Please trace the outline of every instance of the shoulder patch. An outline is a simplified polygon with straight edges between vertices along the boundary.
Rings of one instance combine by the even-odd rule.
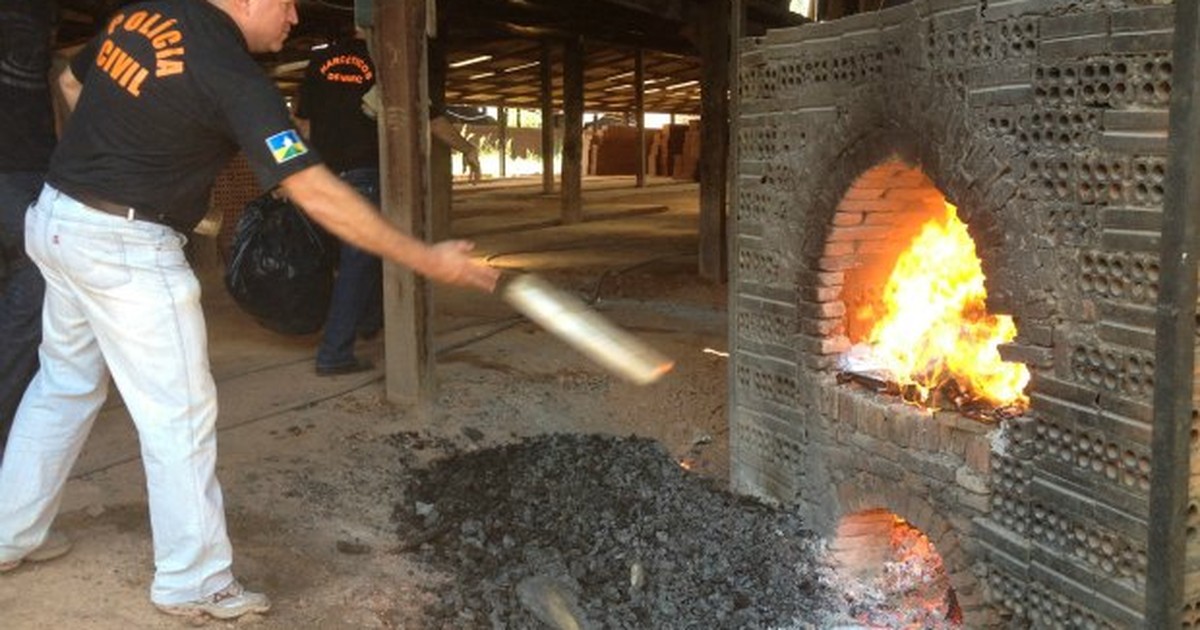
[[[267,137],[266,143],[276,162],[280,164],[307,153],[308,149],[295,130],[289,129]]]

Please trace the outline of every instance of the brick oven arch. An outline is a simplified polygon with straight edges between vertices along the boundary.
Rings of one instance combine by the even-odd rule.
[[[836,205],[825,227],[824,245],[815,263],[817,272],[841,274],[840,291],[827,291],[822,295],[813,295],[812,299],[822,302],[832,301],[833,310],[845,313],[845,329],[836,331],[851,343],[862,338],[867,331],[862,329],[864,323],[856,321],[855,315],[861,308],[878,302],[882,288],[901,251],[906,248],[926,221],[942,216],[946,197],[921,170],[893,156],[865,171],[854,180]],[[849,345],[838,340],[834,347]]]
[[[854,119],[857,137],[834,132],[811,148],[805,162],[813,165],[797,175],[796,190],[818,186],[823,192],[800,195],[790,209],[791,221],[799,225],[800,281],[796,287],[798,301],[819,305],[800,329],[829,331],[829,312],[844,312],[847,305],[829,304],[832,287],[841,286],[848,271],[862,267],[862,253],[876,257],[889,239],[905,246],[924,219],[931,216],[931,199],[937,196],[955,205],[972,238],[987,281],[989,312],[1016,317],[1046,319],[1046,296],[1030,293],[1039,284],[1023,281],[1019,270],[1031,269],[1028,260],[1039,260],[1031,238],[1013,239],[1013,235],[1036,233],[1008,205],[1019,190],[1018,177],[1009,167],[1003,148],[963,127],[930,125],[922,134],[898,120],[924,121],[955,117],[953,99],[931,112],[909,112],[903,107],[870,109],[862,105],[847,119]],[[837,337],[819,346],[837,354],[846,348]],[[951,139],[946,132],[952,128],[959,132]],[[972,173],[965,163],[981,170]],[[904,207],[915,199],[918,205]],[[1039,309],[1030,314],[1026,307]]]
[[[985,585],[971,570],[969,555],[964,553],[958,528],[922,497],[908,491],[900,484],[869,474],[862,474],[839,484],[836,489],[837,506],[832,518],[833,528],[829,534],[835,564],[845,564],[844,553],[871,547],[875,538],[887,535],[891,527],[890,520],[897,517],[909,523],[927,537],[941,558],[946,575],[962,613],[964,628],[983,628],[995,624],[994,611],[986,605]]]

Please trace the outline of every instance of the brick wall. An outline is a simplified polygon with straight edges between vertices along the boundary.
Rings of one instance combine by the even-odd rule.
[[[844,517],[867,510],[886,508],[952,548],[944,559],[964,602],[965,626],[1129,628],[1143,625],[1154,362],[1154,324],[1170,86],[1173,6],[1101,0],[917,0],[905,5],[830,22],[774,31],[745,42],[739,62],[734,268],[731,284],[732,362],[731,444],[734,488],[801,509],[815,529],[831,535]],[[1027,414],[992,427],[951,414],[923,415],[874,393],[837,385],[835,361],[856,333],[853,310],[880,289],[880,270],[943,197],[956,205],[976,244],[987,280],[989,311],[1014,316],[1020,334],[1001,355],[1026,364],[1033,374]],[[1188,611],[1200,611],[1200,591],[1190,589]],[[1192,546],[1190,567],[1200,566],[1200,548]]]

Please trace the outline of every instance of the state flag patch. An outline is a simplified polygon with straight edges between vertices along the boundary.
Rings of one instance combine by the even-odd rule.
[[[266,139],[266,143],[276,162],[280,164],[307,153],[308,149],[296,131],[289,129],[270,136]]]

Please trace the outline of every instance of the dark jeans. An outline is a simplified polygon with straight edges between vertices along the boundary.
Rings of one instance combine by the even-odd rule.
[[[329,368],[355,363],[354,346],[358,334],[372,334],[382,327],[382,294],[381,263],[378,257],[344,242],[341,246],[337,273],[334,283],[330,309],[316,357],[316,366]],[[378,206],[380,200],[379,169],[365,168],[341,172],[340,177]]]
[[[0,453],[5,443],[16,411],[25,390],[38,368],[38,348],[41,338],[41,317],[45,288],[45,284],[36,266],[25,258],[18,262],[15,271],[0,288]],[[24,242],[26,208],[38,197],[45,175],[39,172],[0,173],[0,228]]]

